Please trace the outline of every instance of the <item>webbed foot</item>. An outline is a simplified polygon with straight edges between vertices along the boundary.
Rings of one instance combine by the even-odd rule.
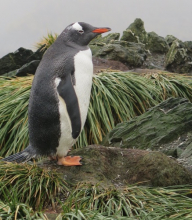
[[[81,159],[83,159],[79,156],[68,156],[64,157],[58,157],[57,165],[58,163],[58,165],[69,166],[75,166],[82,165],[80,162]]]

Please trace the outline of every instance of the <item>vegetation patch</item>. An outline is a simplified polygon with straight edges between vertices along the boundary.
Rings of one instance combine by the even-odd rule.
[[[58,34],[54,33],[56,34],[52,34],[52,32],[48,32],[47,35],[48,36],[43,36],[41,40],[40,38],[40,41],[35,44],[35,48],[38,49],[43,49],[43,50],[47,49],[54,43],[58,36]]]
[[[113,187],[109,188],[105,188],[100,185],[80,184],[76,188],[71,194],[65,203],[62,205],[63,209],[63,219],[112,219],[139,219],[143,220],[152,219],[188,219],[192,218],[192,199],[188,196],[191,196],[191,186],[184,186],[160,188],[141,187],[135,186],[130,186],[123,188],[118,189]]]
[[[108,220],[125,219],[139,219],[143,220],[152,219],[188,219],[192,218],[192,186],[188,185],[167,187],[162,188],[158,187],[154,188],[141,186],[127,186],[123,187],[119,186],[107,186],[100,183],[93,185],[89,183],[80,183],[70,188],[66,194],[67,189],[65,184],[61,179],[54,171],[45,171],[35,165],[19,165],[10,163],[6,164],[0,164],[0,190],[1,194],[0,209],[0,219],[49,219],[48,217],[49,211],[45,210],[44,214],[40,212],[34,212],[33,209],[38,209],[41,211],[51,203],[53,210],[60,210],[58,213],[54,212],[55,219],[59,220],[63,219],[66,220],[70,219],[77,220],[96,219]]]
[[[45,215],[44,214],[40,212],[39,213],[32,211],[34,210],[27,205],[23,203],[18,203],[15,199],[14,201],[12,197],[12,202],[8,201],[6,204],[1,201],[0,202],[0,220],[5,220],[3,219],[10,220],[21,220],[25,219],[36,220],[42,220],[47,219]]]
[[[114,128],[116,124],[130,119],[145,112],[149,108],[154,106],[164,100],[170,97],[184,97],[192,101],[192,81],[190,77],[170,74],[164,72],[160,73],[138,74],[128,72],[112,72],[110,73],[102,73],[93,77],[93,83],[88,114],[85,126],[74,147],[76,148],[86,146],[90,144],[97,144],[101,142],[103,138],[110,130]],[[0,142],[0,156],[7,156],[11,154],[19,152],[28,145],[28,102],[33,76],[28,77],[12,78],[1,77],[0,80]]]
[[[0,162],[0,196],[1,200],[6,202],[7,198],[11,199],[16,198],[19,203],[24,203],[29,205],[34,208],[39,210],[46,206],[51,204],[54,209],[56,204],[55,198],[57,194],[65,194],[68,190],[66,183],[60,175],[56,171],[52,170],[43,169],[34,164],[33,165],[25,164],[8,163]]]

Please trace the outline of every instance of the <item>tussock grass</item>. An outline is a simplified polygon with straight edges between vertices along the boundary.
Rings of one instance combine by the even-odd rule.
[[[110,188],[105,188],[100,185],[80,184],[72,193],[68,199],[63,205],[63,219],[132,219],[139,219],[143,220],[158,219],[192,219],[192,197],[190,199],[192,186],[184,186],[160,188],[155,188],[136,186],[131,186],[122,188],[118,190],[114,187]]]
[[[170,97],[184,97],[192,101],[192,81],[190,77],[181,77],[180,75],[163,73],[139,75],[139,74],[119,72],[112,72],[110,73],[102,73],[93,77],[93,83],[89,108],[87,119],[85,126],[75,146],[76,148],[85,146],[89,144],[96,144],[102,141],[102,139],[117,123],[128,120],[145,112],[149,108]],[[1,77],[0,82],[0,155],[5,156],[18,152],[25,148],[28,144],[28,127],[27,112],[29,95],[33,76],[28,77],[14,78],[9,79]]]
[[[144,77],[152,80],[156,87],[159,88],[161,97],[161,99],[165,100],[166,99],[170,97],[183,97],[189,99],[191,102],[192,100],[192,77],[184,75],[180,75],[173,73],[166,72],[162,72],[162,74],[154,73],[147,74],[143,74]]]
[[[173,219],[177,220],[184,219],[192,219],[192,185],[176,186],[163,188],[159,187],[155,188],[143,186],[126,186],[122,187],[108,186],[102,186],[102,183],[94,185],[90,183],[79,183],[68,195],[67,200],[66,198],[56,205],[61,208],[61,212],[56,219],[59,220],[63,219],[66,220],[85,220],[89,219],[100,220],[114,220],[135,219],[144,220],[159,219],[157,220],[166,219]],[[19,195],[21,192],[15,190],[14,186],[4,186],[3,189],[1,183],[1,192],[5,196],[0,195],[5,201],[0,201],[0,216],[7,217],[7,219],[13,219],[14,215],[22,216],[25,220],[24,216],[32,216],[26,219],[46,219],[46,216],[41,213],[35,213],[28,205],[18,202],[20,198]],[[26,203],[33,203],[36,198],[30,197],[30,201]],[[57,195],[54,199],[59,200],[59,196]],[[20,188],[24,184],[20,181]],[[14,178],[19,178],[16,174]],[[23,218],[15,218],[19,220]],[[41,205],[39,209],[43,208]]]
[[[28,143],[28,109],[28,102],[31,85],[32,81],[32,77],[9,78],[5,78],[1,77],[0,80],[0,155],[9,155],[20,151],[26,147]]]
[[[47,36],[43,36],[41,40],[40,38],[40,41],[35,44],[35,48],[38,49],[42,48],[44,49],[42,50],[47,49],[54,43],[58,36],[58,34],[54,33],[56,34],[52,34],[52,32],[49,32],[48,31]]]
[[[51,204],[54,209],[55,207],[55,196],[59,194],[64,194],[68,189],[66,184],[60,175],[56,171],[52,170],[43,169],[34,164],[35,165],[24,164],[8,163],[0,162],[0,197],[2,201],[7,201],[7,191],[10,199],[16,197],[18,202],[27,204],[36,209],[40,209],[45,206]]]
[[[36,220],[47,220],[46,216],[41,213],[34,212],[29,206],[23,203],[19,203],[14,200],[11,201],[6,203],[6,204],[1,201],[0,202],[0,220],[5,220],[3,219],[10,220],[21,220],[25,219]]]

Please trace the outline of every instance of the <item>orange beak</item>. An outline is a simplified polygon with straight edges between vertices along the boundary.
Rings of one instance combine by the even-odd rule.
[[[112,30],[109,28],[98,28],[94,30],[91,32],[96,33],[104,33]]]

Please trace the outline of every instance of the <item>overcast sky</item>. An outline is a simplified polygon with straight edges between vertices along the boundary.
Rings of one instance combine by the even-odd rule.
[[[107,26],[112,28],[112,32],[118,32],[122,33],[136,18],[141,18],[145,24],[145,28],[147,32],[154,31],[159,35],[164,37],[169,34],[171,34],[184,41],[188,40],[192,40],[192,0],[0,0],[0,58],[9,52],[13,52],[20,47],[34,49],[34,44],[40,40],[42,36],[46,36],[48,31],[59,34],[67,25],[77,21],[83,21],[91,24],[95,26]]]

